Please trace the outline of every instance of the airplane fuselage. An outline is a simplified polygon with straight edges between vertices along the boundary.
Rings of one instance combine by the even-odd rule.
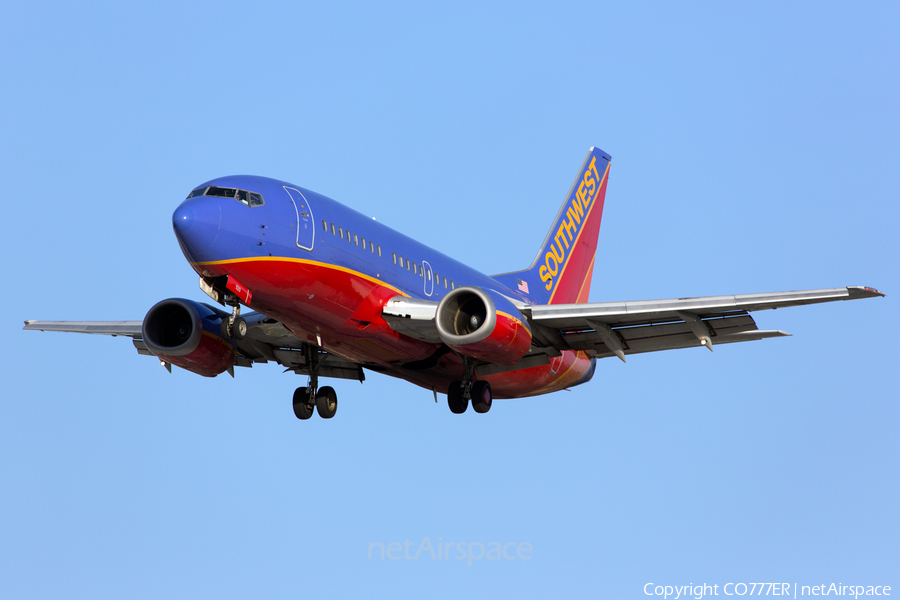
[[[381,314],[387,300],[400,296],[437,302],[457,286],[476,286],[526,306],[536,302],[522,290],[512,288],[331,199],[285,182],[255,176],[233,176],[216,179],[199,186],[174,212],[173,225],[182,250],[195,271],[207,281],[229,276],[251,291],[248,307],[282,323],[298,338],[349,361],[442,392],[465,375],[462,358],[439,343],[431,343],[403,335],[390,327]],[[495,398],[508,398],[544,394],[588,381],[594,370],[594,360],[582,351],[564,350],[543,365],[480,376],[490,383]],[[433,223],[425,227],[443,227],[447,224]]]

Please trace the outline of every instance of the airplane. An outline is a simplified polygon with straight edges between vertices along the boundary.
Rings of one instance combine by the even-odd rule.
[[[319,377],[365,381],[365,369],[394,376],[446,397],[450,411],[460,415],[471,405],[476,413],[488,413],[495,399],[537,396],[585,384],[594,376],[597,359],[673,349],[713,346],[790,335],[780,330],[759,330],[749,312],[818,303],[885,296],[874,288],[857,286],[787,292],[639,301],[588,303],[588,298],[610,168],[611,155],[591,147],[534,261],[524,270],[488,276],[331,199],[290,183],[257,176],[227,176],[194,187],[172,216],[174,232],[185,258],[200,277],[200,287],[218,306],[176,297],[156,303],[141,321],[26,321],[24,329],[130,336],[139,354],[154,355],[171,373],[172,365],[209,377],[271,361],[308,378],[308,385],[296,388],[291,402],[297,419],[332,418],[337,411],[337,394],[331,386],[319,386]]]

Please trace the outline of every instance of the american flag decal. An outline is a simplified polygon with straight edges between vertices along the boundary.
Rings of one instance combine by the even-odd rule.
[[[520,279],[517,279],[517,281],[518,289],[526,294],[529,293],[528,283]]]

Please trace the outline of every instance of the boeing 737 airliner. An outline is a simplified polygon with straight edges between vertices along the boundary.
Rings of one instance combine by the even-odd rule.
[[[532,265],[523,271],[488,276],[389,228],[329,198],[290,183],[256,176],[231,176],[212,180],[195,188],[173,214],[174,231],[185,257],[200,277],[200,287],[213,301],[232,310],[184,299],[166,299],[153,306],[142,321],[108,322],[26,321],[25,329],[130,336],[139,353],[156,356],[168,370],[174,365],[208,377],[271,361],[308,377],[308,384],[293,393],[293,410],[298,419],[334,417],[338,404],[334,388],[319,385],[319,377],[364,380],[364,369],[385,373],[447,396],[451,412],[464,413],[470,402],[477,413],[489,412],[493,398],[515,398],[549,393],[590,381],[598,358],[681,348],[715,345],[789,335],[781,331],[758,329],[749,311],[884,295],[866,286],[789,292],[645,301],[587,303],[609,174],[610,156],[597,148],[591,148]]]

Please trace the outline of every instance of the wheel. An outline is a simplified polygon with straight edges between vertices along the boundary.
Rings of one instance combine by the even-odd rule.
[[[232,331],[234,339],[240,340],[244,339],[248,332],[248,325],[246,321],[243,317],[237,317],[234,322],[232,326]]]
[[[334,389],[328,386],[322,386],[319,390],[316,396],[316,409],[320,417],[324,419],[330,419],[335,415],[337,408],[337,395]]]
[[[462,382],[458,381],[454,381],[449,387],[447,392],[448,398],[448,405],[451,411],[455,414],[462,414],[467,410],[468,404],[468,400],[463,397],[463,391]]]
[[[313,405],[309,403],[309,391],[307,387],[298,387],[293,394],[293,409],[296,417],[301,420],[307,420],[313,415]]]
[[[490,385],[487,381],[478,381],[473,384],[472,391],[472,401],[473,409],[478,413],[486,413],[490,410],[492,402],[492,393]]]

